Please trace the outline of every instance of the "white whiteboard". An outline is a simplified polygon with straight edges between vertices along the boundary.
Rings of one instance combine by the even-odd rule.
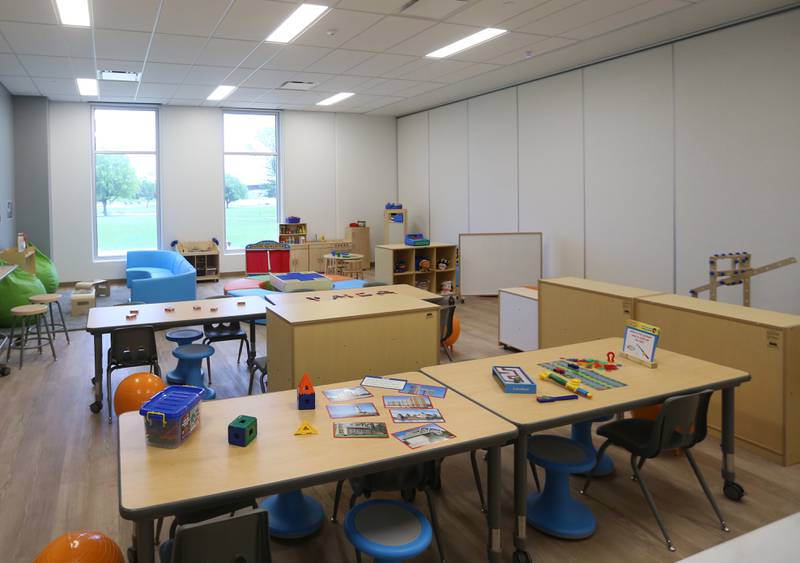
[[[460,233],[459,238],[460,276],[460,295],[497,295],[500,288],[515,287],[523,285],[537,285],[542,275],[542,234],[538,232],[518,233]]]

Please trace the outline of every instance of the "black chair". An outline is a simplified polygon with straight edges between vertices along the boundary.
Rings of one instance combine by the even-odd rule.
[[[254,364],[254,370],[261,372],[260,379],[260,386],[262,393],[267,393],[267,357],[265,356],[255,357]],[[250,386],[252,388],[252,380]]]
[[[228,321],[230,322],[207,323],[203,324],[204,336],[202,343],[207,345],[218,342],[233,341],[240,341],[237,359],[237,364],[241,359],[241,353],[244,346],[247,350],[247,357],[250,358],[250,352],[248,336],[239,321]],[[211,377],[210,356],[206,358],[209,386],[211,383]],[[220,299],[229,297],[224,295],[209,297],[208,299]]]
[[[440,344],[451,363],[453,359],[444,342],[453,334],[453,322],[456,305],[454,296],[450,296],[446,303],[440,305],[441,309],[440,314],[440,324],[441,328]]]
[[[623,448],[631,454],[630,462],[633,473],[633,479],[637,481],[663,535],[669,551],[676,551],[654,502],[653,498],[641,477],[641,470],[646,460],[657,457],[662,450],[682,449],[695,475],[720,522],[723,531],[728,533],[729,529],[694,458],[690,448],[705,439],[707,432],[707,412],[712,390],[707,390],[699,393],[668,398],[664,403],[661,411],[655,420],[634,418],[618,420],[598,427],[597,434],[607,438],[597,453],[597,460],[601,458],[608,446],[615,445]],[[589,473],[581,493],[586,494],[593,475]]]
[[[271,558],[268,527],[268,514],[265,510],[255,509],[238,515],[224,516],[201,522],[180,524],[173,539],[163,544],[159,550],[161,563],[195,563],[201,561],[210,561],[238,563],[271,563]]]
[[[223,505],[213,505],[197,510],[175,514],[169,532],[169,538],[170,540],[175,538],[178,526],[198,523],[225,515],[234,516],[237,511],[250,508],[254,509],[258,509],[258,505],[255,499],[245,499],[240,501],[222,504]],[[157,520],[154,539],[157,546],[160,544],[160,538],[163,525],[163,516]]]
[[[159,364],[154,330],[152,326],[135,326],[137,327],[119,328],[110,331],[111,345],[108,351],[108,360],[106,372],[107,386],[108,421],[112,421],[112,389],[111,378],[113,370],[141,366],[149,366],[150,371],[161,377],[161,372]]]
[[[392,492],[399,491],[403,500],[410,503],[414,501],[417,489],[425,492],[434,536],[436,540],[440,561],[444,563],[444,552],[432,496],[432,489],[438,488],[440,460],[433,460],[397,469],[383,471],[356,478],[349,479],[352,492],[349,505],[350,509],[354,507],[358,496],[369,498],[376,491]],[[337,484],[331,521],[336,522],[344,481],[338,481]],[[362,561],[357,551],[358,562]]]

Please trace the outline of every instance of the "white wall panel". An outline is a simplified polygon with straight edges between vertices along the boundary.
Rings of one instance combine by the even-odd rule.
[[[672,60],[671,46],[666,46],[584,69],[586,208],[586,277],[662,291],[672,291],[674,255],[673,227],[674,151]]]
[[[583,141],[582,72],[576,71],[518,87],[519,129],[519,231],[524,232],[543,232],[543,277],[572,276],[583,276],[584,244]]]
[[[429,156],[430,178],[430,240],[458,244],[459,234],[469,232],[468,201],[468,143],[467,102],[460,102],[429,111],[430,129],[430,149]]]
[[[14,131],[12,97],[5,88],[0,85],[0,248],[16,245],[16,219],[7,217],[6,208],[9,202],[14,206],[15,200],[14,155]]]
[[[409,232],[422,232],[429,235],[429,174],[428,111],[403,118],[397,121],[398,162],[398,198],[408,210]]]
[[[511,88],[469,100],[468,105],[469,133],[469,232],[516,232],[518,228],[517,137],[517,110],[516,89]]]
[[[677,211],[676,218],[677,248],[677,290],[681,293],[707,282],[707,258],[712,253],[745,250],[753,253],[753,264],[757,266],[786,257],[800,255],[800,137],[800,12],[796,11],[778,17],[773,17],[682,42],[675,46]],[[800,310],[800,266],[795,265],[753,278],[752,306],[799,314]],[[742,287],[722,288],[719,299],[741,304]]]
[[[371,245],[382,242],[383,234],[382,222],[385,203],[397,199],[397,152],[396,119],[392,117],[370,117],[353,114],[336,114],[337,132],[336,152],[337,158],[336,174],[337,188],[337,236],[343,237],[345,228],[352,221],[365,220],[370,227]]]

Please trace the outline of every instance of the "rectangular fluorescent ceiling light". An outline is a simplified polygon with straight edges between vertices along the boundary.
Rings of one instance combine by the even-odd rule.
[[[237,87],[230,85],[219,85],[207,98],[207,100],[212,101],[218,101],[223,99],[229,96]]]
[[[351,97],[355,94],[354,93],[346,92],[341,92],[336,94],[317,103],[316,105],[321,106],[327,106],[332,105]]]
[[[90,78],[78,78],[76,80],[78,89],[81,96],[98,96],[98,83],[96,79]]]
[[[497,37],[507,32],[508,30],[492,28],[486,28],[482,30],[432,52],[427,54],[426,57],[433,58],[444,58],[468,49]]]
[[[60,20],[62,25],[73,26],[90,27],[91,23],[88,0],[55,0]]]
[[[289,42],[301,33],[312,24],[328,10],[328,6],[304,3],[299,6],[287,19],[266,38],[267,42],[285,43]]]
[[[100,80],[111,81],[134,82],[138,82],[140,79],[140,73],[136,72],[128,71],[104,70],[97,70],[97,78]]]

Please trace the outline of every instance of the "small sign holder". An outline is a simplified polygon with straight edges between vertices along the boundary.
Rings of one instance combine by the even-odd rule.
[[[630,360],[650,368],[656,368],[655,356],[660,335],[660,329],[655,326],[631,320],[626,323],[622,350],[621,355]]]

